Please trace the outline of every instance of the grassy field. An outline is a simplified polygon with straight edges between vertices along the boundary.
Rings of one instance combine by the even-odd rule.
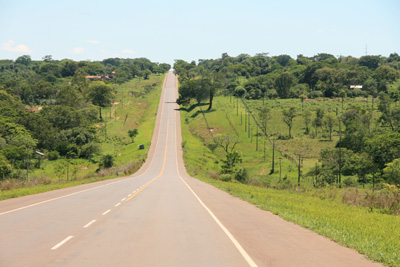
[[[310,134],[305,134],[305,126],[301,108],[301,103],[299,99],[276,100],[265,100],[265,105],[271,109],[271,118],[268,123],[267,131],[268,139],[256,125],[254,119],[250,116],[250,129],[248,121],[248,110],[239,99],[221,96],[215,98],[214,110],[206,111],[207,106],[194,106],[187,108],[183,108],[182,120],[188,127],[190,133],[200,139],[204,145],[202,154],[207,154],[207,158],[214,163],[212,170],[220,169],[215,163],[217,159],[224,156],[224,152],[220,147],[213,152],[206,149],[207,144],[213,143],[213,137],[222,134],[228,134],[236,137],[241,141],[236,147],[242,157],[241,168],[246,168],[253,182],[269,185],[278,183],[284,179],[297,183],[298,177],[299,154],[300,158],[301,184],[305,186],[304,182],[310,185],[312,181],[304,175],[316,164],[321,150],[325,148],[333,148],[339,139],[339,126],[335,125],[332,136],[332,141],[329,140],[329,135],[327,131],[318,130],[318,135],[315,135],[315,129],[310,126]],[[325,110],[325,114],[331,112],[341,114],[342,106],[340,99],[332,100],[323,99],[319,100],[312,100],[304,103],[304,110],[310,110],[313,117],[317,108],[321,107]],[[294,119],[292,131],[292,139],[285,138],[288,134],[288,128],[283,121],[282,109],[294,106],[297,110],[297,115]],[[353,106],[359,106],[365,108],[370,108],[372,100],[364,99],[349,99],[344,102],[344,109]],[[256,101],[246,101],[248,107],[256,119],[258,110],[263,104],[262,100]],[[272,167],[273,146],[272,142],[275,142],[274,173],[270,175]],[[192,167],[194,172],[201,172],[194,162]],[[197,166],[203,160],[198,159]],[[378,116],[378,111],[375,111],[375,116]]]
[[[373,205],[362,207],[346,204],[344,198],[356,197],[368,200],[363,194],[372,195],[370,190],[353,188],[341,189],[331,187],[320,189],[314,189],[310,180],[302,175],[301,186],[297,188],[298,166],[293,162],[297,154],[303,154],[304,158],[300,166],[303,174],[316,164],[320,149],[327,147],[333,147],[338,137],[335,133],[332,142],[321,134],[315,138],[304,134],[304,121],[299,115],[294,121],[293,132],[294,138],[290,140],[276,140],[276,146],[281,152],[275,151],[275,172],[270,175],[272,164],[272,143],[259,135],[257,151],[257,131],[252,120],[249,128],[254,131],[249,135],[245,109],[244,105],[232,98],[220,96],[215,98],[214,109],[206,111],[207,105],[194,106],[181,109],[184,159],[187,170],[192,175],[246,201],[254,204],[265,210],[269,210],[285,219],[296,223],[323,235],[341,244],[355,249],[369,258],[391,266],[400,266],[400,217],[386,214],[385,210],[375,209]],[[244,160],[239,166],[248,170],[249,184],[232,181],[225,182],[219,173],[221,169],[221,158],[224,158],[224,151],[219,147],[213,152],[209,149],[214,137],[222,134],[236,135],[240,142],[236,147]],[[272,139],[280,135],[286,135],[288,131],[286,125],[282,123],[281,110],[278,108],[273,110],[268,133]],[[341,112],[341,102],[333,100],[307,102],[304,107],[313,110],[318,106],[322,106],[328,111],[336,112],[336,106]],[[264,103],[269,106],[282,107],[296,106],[300,110],[300,100],[269,100]],[[353,105],[368,106],[370,102],[358,99],[344,102],[344,107]],[[382,195],[393,196],[399,195],[398,188],[389,188],[382,191]],[[262,101],[249,102],[249,107],[253,112],[262,105]],[[291,190],[277,190],[273,188],[289,189]],[[266,145],[264,160],[264,140]]]
[[[151,75],[149,80],[145,80],[136,78],[128,82],[121,85],[112,85],[117,92],[115,101],[111,107],[101,109],[104,121],[92,125],[98,130],[98,141],[101,147],[101,151],[100,155],[96,155],[92,160],[78,159],[72,159],[68,161],[65,159],[61,159],[53,161],[41,161],[41,167],[30,171],[28,184],[25,180],[13,181],[3,181],[0,193],[0,200],[9,198],[38,193],[61,188],[107,179],[113,178],[121,174],[129,174],[137,170],[146,158],[153,132],[157,110],[164,78],[164,75]],[[101,155],[110,154],[114,156],[115,164],[113,168],[96,172]],[[138,128],[138,133],[133,144],[128,135],[128,130]],[[146,149],[142,150],[137,149],[139,144],[144,144]]]

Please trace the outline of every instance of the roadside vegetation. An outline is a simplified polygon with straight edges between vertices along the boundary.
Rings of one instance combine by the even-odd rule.
[[[219,59],[187,63],[180,60],[176,61],[174,68],[180,78],[179,97],[178,101],[181,105],[184,160],[189,173],[251,203],[326,236],[343,245],[351,247],[373,259],[391,266],[400,266],[400,243],[397,238],[400,234],[400,171],[399,167],[400,157],[400,108],[398,95],[400,95],[400,58],[394,53],[388,57],[374,56],[337,58],[327,54],[320,54],[312,58],[300,56],[295,60],[285,55],[274,57],[262,54],[252,57],[245,55],[230,57],[225,54]]]
[[[54,61],[47,55],[42,62],[32,62],[28,56],[23,56],[14,62],[0,61],[0,191],[0,199],[21,196],[109,178],[132,173],[140,167],[146,157],[153,131],[158,104],[165,72],[169,69],[169,65],[153,63],[146,59],[108,59],[101,62],[76,62],[68,60]],[[139,145],[143,145],[143,149],[139,149]]]

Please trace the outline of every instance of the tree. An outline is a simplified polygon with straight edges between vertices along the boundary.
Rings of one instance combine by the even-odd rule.
[[[287,72],[284,72],[277,77],[275,81],[275,85],[278,95],[279,93],[280,98],[288,98],[291,86],[294,85],[295,81],[293,75]]]
[[[209,99],[209,105],[207,109],[207,110],[211,110],[212,108],[214,95],[216,94],[218,88],[222,87],[223,74],[219,72],[207,72],[203,75],[202,82],[202,87],[208,91]]]
[[[12,172],[12,168],[8,161],[6,157],[1,154],[0,155],[0,179],[3,180]]]
[[[303,94],[302,93],[299,97],[301,101],[302,109],[303,112],[304,103],[304,100],[307,99],[307,95]]]
[[[334,126],[338,125],[337,124],[337,119],[335,114],[333,113],[328,113],[324,118],[323,123],[324,121],[324,125],[325,124],[329,131],[329,140],[332,141],[332,133]]]
[[[146,69],[143,73],[143,78],[144,80],[148,80],[152,72],[150,70]]]
[[[339,91],[339,96],[341,99],[342,107],[342,111],[343,113],[343,108],[344,100],[347,96],[347,94],[345,90],[343,89]]]
[[[93,82],[93,83],[89,88],[89,92],[88,97],[94,105],[99,106],[99,110],[100,120],[102,120],[101,109],[103,107],[110,106],[112,101],[114,98],[114,94],[111,86],[107,85],[103,82]]]
[[[303,114],[304,121],[305,125],[305,134],[309,134],[310,131],[309,126],[311,122],[311,115],[312,115],[310,111],[308,110],[306,110]]]
[[[70,60],[65,60],[64,59],[63,64],[61,71],[61,75],[64,77],[73,76],[78,68],[79,67],[77,62]]]
[[[75,88],[70,85],[66,84],[57,92],[56,97],[57,103],[61,105],[78,108],[80,107],[83,100],[82,94]]]
[[[364,56],[360,57],[359,61],[359,65],[361,66],[365,66],[372,70],[375,70],[379,65],[380,59],[380,55],[378,56],[366,55],[368,56]]]
[[[237,163],[241,163],[242,161],[240,154],[236,151],[231,151],[233,152],[228,152],[226,155],[226,159],[222,159],[221,161],[225,164],[221,165],[221,173],[224,174],[229,174],[234,173],[236,172],[235,167]]]
[[[393,162],[389,163],[386,165],[387,167],[383,169],[384,176],[387,182],[391,183],[392,184],[400,184],[400,158],[396,159]]]
[[[31,62],[32,61],[30,56],[28,55],[24,55],[19,57],[15,60],[15,63],[24,65],[26,66],[30,64]]]
[[[128,130],[128,134],[131,139],[132,143],[134,143],[134,139],[138,134],[138,130],[136,129],[132,129],[134,130]]]
[[[379,170],[385,169],[385,165],[391,162],[396,159],[400,158],[400,132],[389,132],[391,133],[386,133],[379,135],[374,136],[367,139],[365,141],[364,151],[373,157],[373,162],[377,165]]]
[[[102,159],[101,157],[100,167],[109,168],[111,168],[114,164],[114,157],[112,155],[108,154],[104,155],[103,155]]]
[[[323,124],[323,120],[325,113],[324,109],[323,109],[319,107],[316,110],[316,116],[313,121],[312,123],[315,129],[316,135],[317,137],[318,133],[318,128],[321,128]]]
[[[42,60],[45,62],[49,62],[53,60],[52,57],[52,55],[47,55],[43,57],[42,56]]]
[[[293,120],[296,116],[296,109],[293,107],[288,108],[290,109],[284,109],[282,112],[283,116],[283,120],[285,123],[289,128],[289,138],[292,138],[291,131],[293,124]]]
[[[278,57],[277,55],[276,61],[283,67],[287,66],[292,59],[289,55],[279,55]]]
[[[264,130],[265,136],[267,133],[267,128],[268,122],[271,117],[270,110],[268,107],[264,106],[260,108],[258,112],[258,116],[263,132]]]
[[[400,129],[400,107],[397,107],[394,103],[394,102],[387,94],[381,93],[380,96],[380,100],[378,108],[381,113],[381,115],[378,120],[384,125],[389,126],[392,131],[396,131],[396,130]]]
[[[228,153],[233,152],[235,147],[239,142],[238,138],[230,135],[220,135],[214,138],[214,142],[226,152],[224,153]]]

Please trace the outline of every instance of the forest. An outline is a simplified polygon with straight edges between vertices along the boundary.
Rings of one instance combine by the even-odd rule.
[[[145,58],[129,59],[111,58],[100,61],[91,61],[53,60],[51,55],[44,56],[41,61],[34,61],[27,54],[14,60],[0,60],[0,180],[14,179],[23,180],[27,178],[27,169],[40,168],[41,160],[74,159],[87,159],[92,160],[93,156],[101,153],[99,136],[105,130],[94,127],[104,122],[102,109],[112,106],[114,101],[120,101],[129,94],[133,97],[137,92],[132,90],[125,92],[119,86],[135,78],[139,81],[150,81],[150,75],[162,74],[170,70],[170,65],[155,63]],[[110,156],[104,158],[99,167],[110,167]],[[137,130],[131,129],[129,136],[133,138],[138,134]],[[160,83],[153,83],[144,88],[148,91]],[[125,115],[125,123],[129,115]]]
[[[313,178],[312,184],[316,187],[331,185],[340,187],[356,183],[373,187],[380,183],[400,185],[400,56],[395,52],[386,57],[378,55],[366,55],[359,58],[338,56],[322,53],[309,57],[299,55],[294,59],[288,55],[270,56],[265,53],[252,56],[245,54],[233,57],[225,53],[219,58],[186,62],[182,60],[176,60],[174,67],[180,82],[178,103],[190,110],[207,102],[207,109],[203,114],[207,117],[220,108],[227,109],[229,105],[221,99],[219,107],[214,104],[216,96],[228,96],[236,99],[229,102],[237,107],[230,111],[239,114],[239,109],[244,108],[248,124],[253,119],[258,132],[253,132],[249,137],[263,136],[271,145],[273,141],[282,147],[282,154],[298,166],[305,164],[307,168],[303,171],[299,171],[299,176]],[[227,173],[239,181],[243,181],[241,164],[242,158],[251,156],[235,149],[224,151],[225,158],[219,172],[222,177]],[[241,140],[232,141],[237,133],[232,117],[229,122],[234,132],[216,133],[214,126],[213,135],[220,134],[219,138],[206,142],[215,143],[213,149],[242,142]],[[272,164],[271,173],[277,168]],[[237,123],[243,126],[243,119]],[[319,152],[314,160],[315,151]]]

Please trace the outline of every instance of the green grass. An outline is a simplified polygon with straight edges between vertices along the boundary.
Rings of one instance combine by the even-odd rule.
[[[366,255],[370,259],[380,262],[390,266],[400,266],[400,217],[372,212],[365,208],[351,206],[333,201],[325,200],[291,191],[270,189],[241,184],[237,183],[225,182],[213,179],[203,178],[200,179],[215,186],[233,195],[253,204],[258,205],[261,209],[270,211],[289,221],[293,222],[327,237],[342,245],[355,249],[359,252]]]
[[[327,188],[319,190],[314,189],[310,186],[310,182],[302,178],[302,188],[292,186],[297,184],[297,166],[282,155],[291,156],[310,146],[309,158],[303,162],[303,172],[314,165],[320,150],[325,147],[333,147],[336,142],[321,142],[321,137],[314,139],[303,134],[304,130],[302,118],[296,118],[293,131],[295,140],[281,140],[277,141],[283,154],[276,152],[275,157],[275,173],[270,176],[272,153],[271,144],[267,141],[265,162],[263,149],[256,152],[255,135],[252,142],[244,128],[244,116],[242,123],[240,114],[245,112],[242,104],[237,111],[229,97],[215,97],[214,109],[204,113],[214,136],[220,134],[238,135],[241,143],[237,145],[237,150],[242,154],[243,162],[240,166],[247,168],[250,179],[250,184],[241,184],[237,182],[226,182],[219,180],[220,159],[224,157],[224,152],[219,148],[213,152],[205,146],[213,141],[201,112],[197,107],[186,111],[182,108],[181,117],[184,157],[185,166],[190,174],[227,192],[244,200],[259,206],[261,209],[268,210],[280,216],[286,220],[291,221],[327,237],[342,245],[350,247],[374,260],[390,266],[400,266],[400,217],[384,214],[384,210],[376,210],[372,207],[361,207],[353,206],[343,203],[342,195],[346,191],[333,188]],[[279,108],[273,115],[270,125],[273,134],[287,134],[287,128],[278,126],[274,130],[274,125],[282,125]],[[313,103],[307,103],[308,108],[314,108],[320,105],[328,109],[335,110],[338,105],[341,109],[341,103],[332,101],[322,101]],[[288,107],[292,105],[300,106],[300,100],[281,100],[280,104],[273,100],[266,104]],[[279,181],[279,157],[282,157],[282,177],[287,176],[287,182]],[[265,187],[272,186],[283,188],[285,184],[291,184],[291,190],[278,190]],[[348,101],[345,105],[367,105],[367,102],[355,101]],[[257,105],[262,105],[262,101],[256,101],[250,104],[255,111]],[[202,106],[204,112],[207,106]]]
[[[39,193],[48,191],[106,179],[114,178],[121,174],[129,174],[135,171],[140,167],[147,155],[153,132],[162,87],[164,78],[164,75],[151,75],[149,80],[135,79],[121,85],[114,85],[114,88],[117,92],[115,101],[111,107],[102,109],[102,113],[104,121],[96,123],[93,125],[98,131],[98,140],[101,147],[101,155],[95,156],[92,160],[80,159],[71,159],[69,165],[69,173],[67,182],[67,160],[63,159],[52,161],[42,161],[41,168],[37,169],[31,170],[29,176],[29,184],[25,180],[7,181],[2,183],[0,194],[0,200],[10,198]],[[115,160],[115,167],[109,170],[103,171],[99,173],[95,172],[98,167],[98,162],[103,154],[110,154],[114,156]],[[133,144],[128,135],[128,130],[138,128],[139,133],[136,137]],[[147,93],[143,86],[147,85],[156,85]],[[142,150],[137,149],[139,144],[144,144],[146,149]],[[20,170],[23,175],[27,170]]]

